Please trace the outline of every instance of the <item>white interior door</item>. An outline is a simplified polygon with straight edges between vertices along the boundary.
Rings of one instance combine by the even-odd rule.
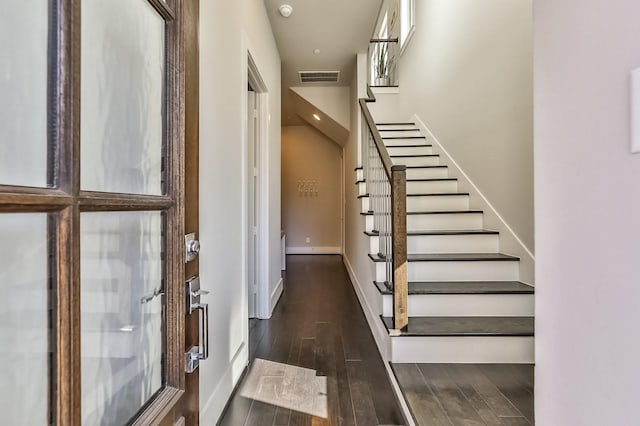
[[[248,306],[249,318],[257,317],[258,270],[258,172],[258,160],[257,113],[256,92],[250,88],[248,92],[248,127],[247,131],[248,137],[248,180],[248,239],[247,243],[248,251]]]

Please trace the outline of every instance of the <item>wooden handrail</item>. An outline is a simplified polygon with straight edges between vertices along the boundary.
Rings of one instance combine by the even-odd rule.
[[[359,101],[365,120],[369,129],[372,134],[376,147],[381,159],[387,176],[390,182],[392,181],[392,171],[394,166],[375,123],[368,108],[367,103],[377,101],[369,85],[367,85],[367,92],[368,98],[360,98]],[[406,166],[400,166],[403,167],[406,169]]]
[[[405,328],[408,324],[408,273],[407,256],[406,197],[406,166],[393,164],[380,134],[368,108],[367,103],[377,101],[371,89],[368,85],[367,92],[368,98],[358,99],[367,124],[391,187],[391,215],[393,287],[393,320],[395,332]]]

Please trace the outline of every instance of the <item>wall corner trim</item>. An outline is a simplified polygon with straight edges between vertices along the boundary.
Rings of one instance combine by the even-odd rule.
[[[283,287],[284,281],[283,283],[283,278],[281,277],[275,287],[270,296],[270,301],[269,318],[270,318],[282,294],[284,289]]]

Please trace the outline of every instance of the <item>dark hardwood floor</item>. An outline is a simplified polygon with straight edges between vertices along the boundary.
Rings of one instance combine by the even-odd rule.
[[[404,421],[376,346],[343,264],[340,256],[319,255],[313,256],[297,255],[288,257],[284,293],[270,320],[254,321],[250,322],[250,367],[229,404],[220,424],[233,426],[310,425],[350,425],[354,426],[401,425]]]
[[[513,364],[391,364],[415,420],[418,425],[450,426],[475,425],[534,425],[534,366]]]

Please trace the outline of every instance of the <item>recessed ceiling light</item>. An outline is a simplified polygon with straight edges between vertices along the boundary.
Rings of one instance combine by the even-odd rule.
[[[314,113],[313,116],[316,120],[320,121],[321,119],[319,115]]]
[[[287,4],[284,4],[279,7],[279,11],[282,16],[286,18],[287,18],[291,15],[293,11],[293,7],[292,6]]]
[[[320,54],[321,53],[320,49],[316,49],[318,48],[314,49],[313,53],[316,55]]]

